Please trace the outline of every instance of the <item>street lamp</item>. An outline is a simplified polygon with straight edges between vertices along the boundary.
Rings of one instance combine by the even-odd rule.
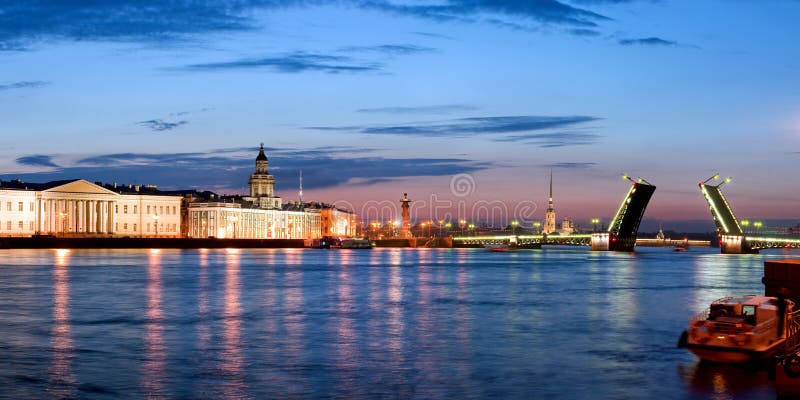
[[[438,221],[439,229],[439,237],[442,237],[443,233],[443,228],[444,220],[439,219],[441,220]]]
[[[591,221],[594,227],[594,232],[597,232],[597,227],[600,221],[599,218],[593,218]]]
[[[744,233],[747,233],[747,227],[750,225],[750,221],[748,220],[743,220],[741,223],[741,224],[745,229],[744,228]]]
[[[59,215],[62,221],[62,237],[65,233],[66,229],[66,218],[68,214],[67,213],[62,211],[63,212],[59,212]]]
[[[538,221],[537,221],[533,224],[537,233],[541,233],[539,229],[540,229],[541,225],[542,224]]]
[[[468,226],[470,231],[470,236],[474,234],[473,229],[474,231],[475,226],[474,223],[470,223]]]
[[[516,229],[519,224],[518,220],[513,220],[512,222],[511,220],[512,231],[512,235],[516,235]]]
[[[158,236],[158,225],[159,215],[155,214],[157,215],[153,215],[152,218],[154,219],[155,227],[155,235]]]
[[[464,233],[464,228],[466,224],[466,221],[464,219],[460,219],[459,221],[459,225],[461,229],[461,234],[463,237]]]
[[[239,219],[235,216],[230,216],[229,219],[233,224],[233,238],[236,239],[236,232],[237,234],[236,228],[236,224],[238,220]]]
[[[762,226],[762,222],[760,221],[755,221],[753,224],[754,228],[755,226],[756,234],[760,233],[759,232],[759,230]]]

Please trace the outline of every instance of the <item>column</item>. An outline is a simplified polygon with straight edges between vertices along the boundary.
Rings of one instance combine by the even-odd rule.
[[[107,221],[107,232],[112,233],[114,232],[114,215],[113,202],[108,200],[106,209],[107,209],[108,220]]]
[[[89,226],[88,228],[88,232],[91,233],[95,233],[96,231],[94,223],[95,214],[94,213],[93,205],[94,201],[88,199],[87,204],[87,221]]]
[[[105,226],[106,222],[105,207],[105,201],[98,201],[98,232],[101,233],[105,233],[106,231]]]

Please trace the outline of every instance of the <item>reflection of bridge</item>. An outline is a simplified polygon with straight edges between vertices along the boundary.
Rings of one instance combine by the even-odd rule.
[[[698,184],[709,205],[719,236],[721,252],[727,254],[756,253],[761,249],[780,248],[800,248],[800,240],[796,239],[771,237],[748,236],[742,229],[729,204],[721,191],[721,187],[730,181],[730,177],[716,185],[709,185],[709,181],[718,179],[720,175],[716,175]]]
[[[453,247],[476,247],[493,244],[511,244],[516,243],[516,247],[527,248],[538,248],[545,245],[590,246],[593,251],[625,251],[629,252],[634,250],[638,228],[647,205],[656,188],[641,178],[637,181],[633,181],[627,193],[606,232],[587,234],[555,235],[517,235],[495,236],[475,236],[453,237]]]

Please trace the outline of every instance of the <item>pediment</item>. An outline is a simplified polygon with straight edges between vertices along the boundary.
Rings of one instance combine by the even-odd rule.
[[[93,194],[110,195],[119,196],[119,194],[92,183],[83,179],[79,179],[65,184],[44,190],[44,192],[53,193],[55,192],[60,193]]]

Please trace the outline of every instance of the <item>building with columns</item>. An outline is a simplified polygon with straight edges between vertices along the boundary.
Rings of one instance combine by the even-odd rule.
[[[180,237],[180,217],[181,197],[141,193],[138,187],[121,187],[116,192],[114,187],[106,187],[81,179],[49,182],[44,184],[26,183],[20,181],[0,182],[0,236],[19,236],[50,235],[84,237],[95,236],[118,237],[122,236],[141,237]]]

